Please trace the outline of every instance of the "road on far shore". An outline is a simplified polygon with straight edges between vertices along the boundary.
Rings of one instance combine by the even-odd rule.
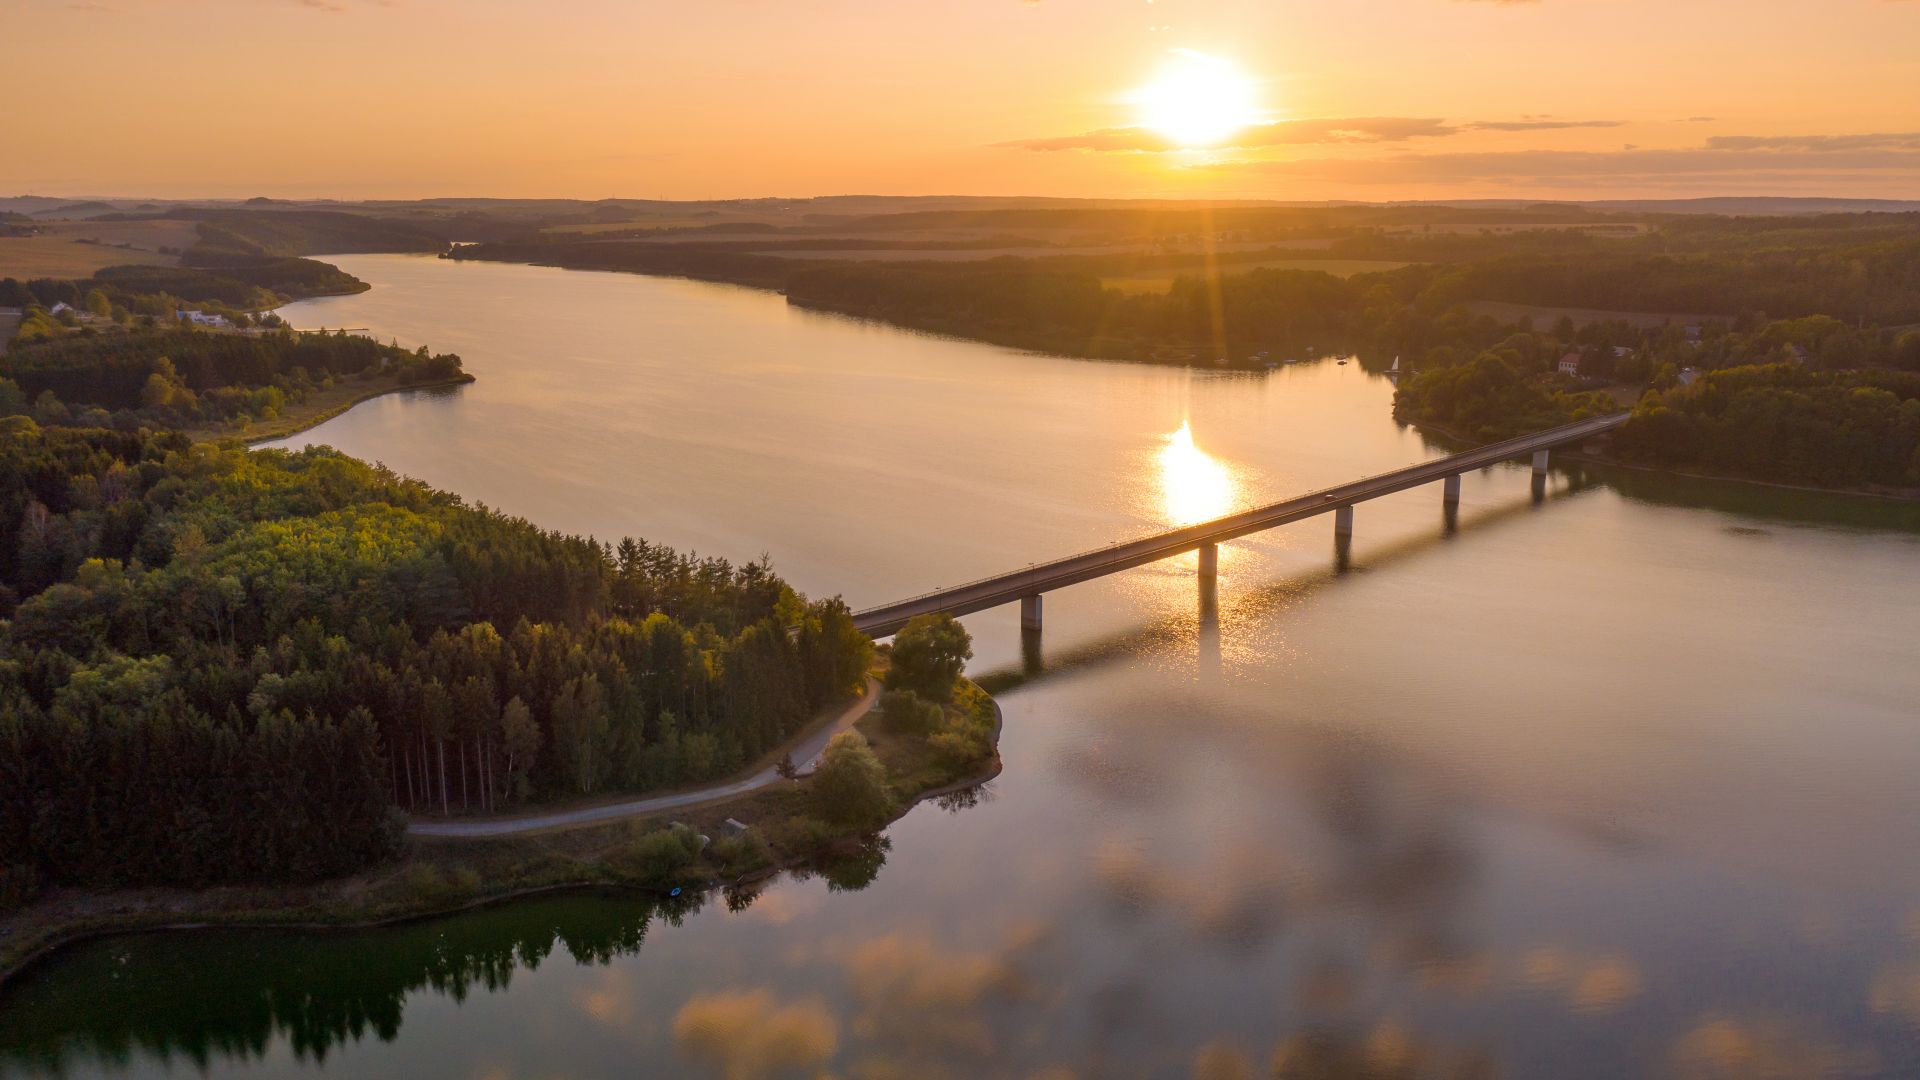
[[[736,780],[684,791],[577,808],[508,817],[477,819],[411,821],[407,830],[410,836],[450,838],[487,838],[636,817],[737,796],[782,782],[777,762]],[[786,748],[800,775],[812,773],[832,736],[850,728],[878,702],[881,691],[879,682],[869,676],[864,694],[831,720],[805,731]]]

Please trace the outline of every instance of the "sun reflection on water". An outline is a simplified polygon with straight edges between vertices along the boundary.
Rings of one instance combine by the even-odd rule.
[[[1180,428],[1166,436],[1166,444],[1158,454],[1165,512],[1171,524],[1182,526],[1194,524],[1224,515],[1232,507],[1233,483],[1228,466],[1195,446],[1189,422],[1183,422]]]

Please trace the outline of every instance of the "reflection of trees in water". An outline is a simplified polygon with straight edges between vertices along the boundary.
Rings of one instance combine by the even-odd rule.
[[[284,1037],[300,1059],[324,1060],[330,1049],[372,1035],[387,1041],[398,1035],[406,996],[424,988],[462,1001],[470,991],[504,989],[519,969],[536,969],[558,946],[578,964],[600,964],[638,952],[657,907],[643,900],[580,896],[510,904],[441,919],[357,932],[345,939],[335,934],[249,931],[146,935],[87,943],[42,972],[31,973],[0,1002],[0,1062],[60,1071],[87,1057],[124,1064],[137,1049],[164,1059],[184,1058],[204,1069],[216,1058],[261,1058],[275,1037]],[[701,903],[697,899],[665,915],[674,922]]]
[[[300,1059],[323,1060],[331,1049],[372,1036],[388,1042],[398,1036],[406,997],[425,990],[460,1001],[470,993],[504,991],[519,970],[535,970],[558,948],[577,965],[603,965],[638,952],[655,917],[674,925],[705,907],[708,893],[693,891],[671,900],[580,894],[513,902],[449,917],[352,932],[220,931],[150,934],[88,942],[27,976],[0,997],[0,1076],[12,1066],[60,1073],[88,1059],[125,1065],[138,1051],[165,1060],[183,1058],[204,1069],[218,1058],[262,1058],[275,1038],[284,1038]],[[820,876],[833,891],[859,891],[874,881],[887,857],[888,841],[877,836],[837,851],[791,876]],[[729,910],[744,910],[757,896],[764,883],[721,893]]]

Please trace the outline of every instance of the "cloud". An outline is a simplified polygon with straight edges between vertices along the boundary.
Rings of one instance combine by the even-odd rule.
[[[1870,149],[1920,150],[1920,132],[1901,132],[1897,133],[1871,133],[1844,135],[1750,136],[1715,136],[1707,139],[1707,146],[1714,149],[1735,150],[1789,150],[1827,152]]]
[[[831,1058],[838,1048],[838,1025],[831,1013],[817,999],[782,1005],[768,989],[695,995],[677,1012],[673,1026],[674,1036],[683,1054],[712,1063],[731,1080],[745,1080],[819,1064]]]
[[[1591,128],[1609,128],[1622,126],[1625,122],[1614,120],[1593,120],[1573,121],[1531,118],[1518,121],[1481,121],[1468,124],[1464,127],[1473,130],[1508,131],[1522,131]]]
[[[1436,118],[1367,117],[1283,121],[1249,127],[1223,143],[1208,149],[1245,149],[1269,146],[1332,143],[1398,142],[1413,138],[1450,135],[1459,130]],[[998,145],[1040,151],[1070,150],[1160,152],[1184,149],[1161,135],[1141,126],[1103,129],[1078,135],[1018,140]]]

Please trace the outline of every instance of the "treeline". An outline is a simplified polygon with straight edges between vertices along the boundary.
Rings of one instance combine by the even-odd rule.
[[[79,309],[91,293],[101,293],[121,317],[140,316],[170,320],[180,307],[194,304],[215,311],[249,311],[271,307],[293,299],[365,291],[369,286],[332,265],[304,258],[273,258],[213,271],[183,267],[127,266],[105,268],[86,280],[0,278],[0,307],[51,307],[62,302]]]
[[[199,241],[184,255],[187,265],[223,269],[254,266],[266,261],[316,253],[377,252],[438,252],[447,249],[447,238],[422,222],[400,221],[374,216],[333,211],[246,209],[201,210],[189,209],[162,215],[198,220]]]
[[[1795,248],[1679,254],[1647,254],[1601,246],[1561,256],[1505,256],[1463,266],[1435,286],[1437,299],[1488,299],[1539,305],[1625,311],[1695,313],[1733,317],[1757,311],[1776,318],[1826,315],[1888,326],[1920,322],[1920,227],[1901,240],[1813,249]]]
[[[785,283],[789,301],[798,305],[884,320],[913,328],[1080,356],[1149,360],[1166,348],[1203,349],[1205,362],[1238,362],[1250,348],[1299,349],[1311,343],[1328,349],[1353,342],[1363,330],[1367,283],[1351,283],[1318,271],[1262,269],[1209,280],[1181,277],[1163,294],[1127,294],[1107,288],[1092,274],[1052,272],[1025,260],[995,260],[984,265],[948,264],[891,265],[818,263],[793,273]]]
[[[677,785],[721,776],[762,754],[863,678],[870,646],[839,601],[806,603],[759,562],[740,567],[627,541],[615,547],[542,531],[329,451],[247,453],[190,444],[180,435],[43,429],[19,417],[0,423],[0,613],[0,758],[0,864],[54,880],[108,883],[308,878],[337,873],[382,857],[396,839],[387,806],[444,812],[498,809],[529,798]]]
[[[404,386],[463,377],[458,355],[428,353],[425,348],[409,351],[361,336],[296,334],[288,330],[249,334],[215,333],[183,327],[112,335],[76,335],[17,345],[0,362],[0,415],[31,415],[38,423],[136,430],[143,426],[186,426],[244,418],[271,419],[315,390],[345,379],[393,378]]]
[[[1217,276],[1181,278],[1166,295],[1130,296],[1101,287],[1101,276],[1132,271],[1150,258],[1139,253],[916,263],[789,259],[734,250],[743,245],[549,239],[459,248],[452,256],[696,277],[784,290],[794,303],[928,330],[1069,355],[1201,364],[1242,364],[1249,349],[1363,349],[1416,356],[1443,345],[1477,354],[1517,328],[1467,310],[1473,300],[1634,312],[1696,313],[1747,326],[1824,314],[1854,328],[1867,352],[1890,337],[1877,328],[1920,322],[1920,214],[1864,214],[1758,219],[1693,216],[1662,218],[1647,233],[1634,233],[1633,222],[1563,206],[1505,209],[1365,208],[1365,212],[1281,212],[1251,208],[1150,212],[1133,209],[1020,209],[888,215],[871,225],[986,223],[1003,228],[1079,222],[1092,229],[1140,228],[1132,238],[1331,236],[1329,255],[1409,260],[1422,265],[1340,279],[1306,270],[1234,272],[1230,255]]]
[[[1430,368],[1404,379],[1394,395],[1394,416],[1403,422],[1432,424],[1459,435],[1485,444],[1621,410],[1611,397],[1604,392],[1572,390],[1543,378],[1524,357],[1512,349],[1482,353],[1468,363]]]
[[[1769,364],[1709,371],[1688,385],[1648,393],[1613,439],[1614,450],[1625,459],[1665,467],[1706,469],[1715,473],[1822,486],[1920,486],[1920,373],[1882,370],[1817,371],[1790,364]]]

